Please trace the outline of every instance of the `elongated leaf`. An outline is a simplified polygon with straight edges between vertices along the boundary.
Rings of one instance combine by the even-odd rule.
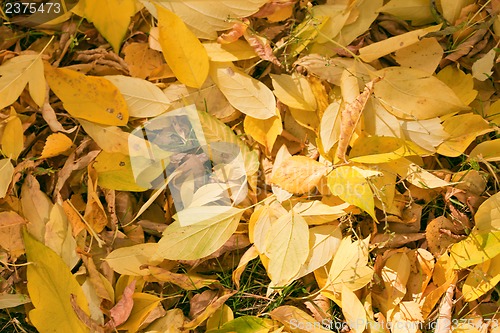
[[[153,264],[158,263],[162,260],[160,259],[155,260],[154,256],[158,249],[158,243],[146,243],[120,248],[113,251],[104,259],[115,272],[124,275],[129,275],[133,276],[150,275],[148,269],[141,269],[141,266],[148,264]]]
[[[125,100],[116,87],[109,81],[103,78],[87,76],[72,70],[63,68],[59,69],[53,68],[49,65],[45,65],[45,75],[51,89],[61,100],[65,109],[74,117],[81,118],[101,124],[121,126],[127,124],[129,115],[127,106]]]
[[[110,81],[119,89],[126,101],[129,111],[129,116],[138,118],[153,117],[160,115],[168,109],[170,105],[170,102],[160,88],[146,80],[119,75],[115,75],[113,76],[105,76],[106,79]]]
[[[20,95],[28,83],[30,94],[35,102],[40,106],[43,104],[45,97],[45,87],[43,69],[43,63],[40,57],[42,55],[22,55],[6,61],[5,63],[0,66],[0,110],[14,103]]]
[[[10,159],[17,160],[24,148],[24,141],[23,128],[22,123],[16,112],[12,108],[11,115],[11,119],[7,123],[4,128],[1,138],[1,143],[3,154],[10,158]]]
[[[462,291],[465,300],[468,302],[475,300],[483,295],[490,290],[495,287],[500,280],[500,255],[497,256],[478,265],[471,271],[467,277],[463,286]]]
[[[160,42],[165,60],[176,76],[179,81],[190,87],[200,88],[203,84],[208,75],[209,69],[209,60],[206,50],[196,36],[189,30],[181,19],[177,15],[161,6],[157,6],[160,37]]]
[[[265,4],[268,0],[242,0],[208,1],[191,0],[179,1],[145,0],[140,0],[154,15],[155,11],[152,3],[163,7],[173,12],[180,17],[199,38],[208,39],[213,39],[217,38],[216,32],[229,29],[235,23],[227,18],[242,18],[253,14],[258,11],[261,6]]]
[[[347,323],[354,333],[361,333],[365,331],[366,325],[366,311],[358,297],[358,296],[345,285],[342,285],[342,298],[341,307]]]
[[[473,231],[467,238],[453,245],[450,250],[450,256],[454,263],[454,268],[457,269],[465,268],[473,265],[482,263],[486,261],[494,258],[500,254],[500,231],[486,232],[481,233]]]
[[[212,79],[223,93],[233,107],[250,116],[259,119],[267,119],[276,115],[276,101],[273,93],[266,85],[245,73],[240,69],[229,63],[216,63],[212,62],[210,68],[210,74]]]
[[[30,297],[35,308],[29,312],[29,318],[40,333],[59,332],[71,332],[80,333],[89,332],[89,329],[79,320],[72,307],[70,300],[71,295],[75,295],[77,303],[85,313],[89,313],[87,301],[80,286],[68,267],[56,253],[36,240],[28,233],[28,232],[24,232],[24,239],[27,257],[30,264],[27,270],[28,289]]]
[[[270,233],[274,236],[267,239],[267,243],[266,247],[269,258],[268,272],[274,286],[282,286],[288,284],[293,277],[298,273],[301,267],[305,262],[309,253],[309,234],[307,222],[297,213],[292,210],[280,217],[275,221],[271,223]]]
[[[0,162],[0,198],[4,198],[5,197],[9,187],[12,180],[12,177],[14,173],[14,168],[11,161],[8,159],[1,159]]]
[[[167,227],[163,233],[163,237],[158,241],[159,246],[157,254],[165,259],[178,260],[192,260],[201,258],[209,255],[221,247],[230,237],[236,229],[239,223],[243,210],[232,207],[230,211],[232,215],[226,214],[220,218],[216,216],[210,219],[205,219],[205,215],[201,213],[197,216],[191,218],[198,218],[199,222],[185,227],[181,226],[179,221],[175,221]]]
[[[85,18],[95,26],[111,45],[116,53],[118,53],[120,48],[121,43],[127,32],[130,24],[131,18],[134,14],[136,8],[134,0],[109,0],[104,2],[97,0],[85,0],[84,11]]]
[[[386,108],[390,112],[396,116],[404,119],[413,120],[419,120],[428,119],[468,109],[468,108],[457,96],[454,91],[437,78],[419,70],[402,67],[388,67],[377,72],[378,77],[379,76],[384,78],[375,85],[374,91],[375,95]]]
[[[244,122],[244,126],[245,132],[251,136],[256,141],[263,145],[267,150],[267,151],[271,151],[276,140],[278,136],[282,133],[283,129],[282,123],[280,117],[276,116],[269,118],[264,120],[246,116]]]

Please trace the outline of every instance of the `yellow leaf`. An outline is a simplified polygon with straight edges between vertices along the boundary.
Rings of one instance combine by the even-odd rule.
[[[467,238],[453,245],[450,250],[450,256],[454,263],[454,269],[460,269],[468,267],[472,265],[479,264],[495,257],[500,254],[500,231],[482,232],[473,231]]]
[[[494,129],[490,127],[487,121],[486,121],[479,115],[471,113],[461,114],[447,119],[443,122],[444,130],[450,134],[450,138],[446,140],[438,147],[437,152],[442,155],[453,157],[457,157],[463,153],[471,143],[475,140],[477,136],[488,133],[494,130]]]
[[[312,200],[314,201],[303,202],[299,202],[295,204],[294,209],[299,214],[307,221],[309,225],[314,225],[321,224],[333,221],[347,214],[344,210],[348,208],[350,204],[344,203],[338,205],[332,206],[324,203],[318,200]]]
[[[412,25],[417,26],[427,24],[435,21],[431,11],[430,3],[426,0],[391,0],[381,8],[378,10],[379,12],[391,14],[395,16],[404,20],[412,21]]]
[[[378,16],[377,10],[383,5],[383,0],[364,0],[355,2],[356,7],[354,9],[358,14],[357,19],[353,22],[348,22],[342,29],[335,39],[335,41],[343,46],[347,46],[353,42],[356,38],[364,33],[370,26]]]
[[[342,166],[334,169],[328,176],[328,186],[333,195],[338,196],[347,203],[357,206],[365,211],[376,221],[376,218],[374,208],[374,202],[373,193],[366,179],[355,169],[349,166]]]
[[[326,173],[328,168],[323,164],[305,156],[292,156],[281,163],[279,168],[274,173],[271,179],[272,183],[289,192],[298,193],[305,193],[312,190],[316,186],[317,186],[322,178]]]
[[[392,161],[388,164],[388,168],[394,172],[398,174],[404,179],[416,186],[422,188],[436,188],[449,186],[454,184],[449,182],[445,181],[422,168],[416,164],[405,158],[402,158],[397,160]]]
[[[302,333],[320,333],[331,332],[331,331],[319,324],[317,320],[302,310],[293,306],[287,305],[283,305],[285,306],[280,306],[272,311],[270,313],[271,318],[278,321],[284,325],[287,331],[291,332]]]
[[[21,188],[21,204],[23,208],[23,216],[28,220],[27,229],[29,233],[39,241],[43,242],[44,240],[46,224],[49,220],[53,204],[49,197],[45,193],[41,191],[39,182],[37,180],[33,175],[28,174]]]
[[[493,67],[495,62],[496,50],[492,49],[487,53],[480,59],[474,62],[472,66],[472,76],[476,79],[480,81],[484,81],[490,77],[493,73]]]
[[[362,60],[366,62],[371,62],[379,58],[389,54],[402,48],[409,46],[418,42],[422,37],[431,32],[437,31],[441,28],[441,24],[436,26],[431,26],[426,28],[415,30],[396,36],[374,43],[359,49],[359,53]]]
[[[498,192],[489,198],[481,204],[476,213],[474,217],[475,223],[474,229],[481,233],[500,230],[500,192]]]
[[[468,109],[468,108],[457,96],[451,88],[435,77],[416,69],[401,67],[387,67],[377,72],[378,76],[383,77],[383,79],[375,85],[374,91],[375,95],[386,108],[390,112],[397,117],[410,120],[419,120],[428,119]]]
[[[14,174],[14,168],[10,160],[11,159],[1,159],[0,162],[0,198],[4,198],[6,195],[10,185],[12,181],[12,178]]]
[[[196,219],[199,222],[183,227],[178,219],[168,226],[163,233],[163,236],[158,243],[159,244],[158,255],[166,259],[175,260],[195,260],[210,255],[222,246],[231,236],[237,228],[244,210],[232,207],[224,214],[207,219],[206,212],[211,208],[205,207],[204,212],[200,212],[195,216],[190,216],[191,219]]]
[[[474,3],[474,0],[441,0],[442,14],[445,19],[451,24],[454,25],[456,21],[460,16],[461,11],[464,7],[473,3]]]
[[[202,86],[208,75],[209,69],[209,59],[206,50],[198,39],[177,15],[163,7],[157,5],[160,43],[165,60],[176,76],[179,81],[190,87],[199,88]]]
[[[129,116],[127,106],[125,100],[116,87],[109,81],[103,78],[87,76],[72,70],[63,68],[59,69],[53,68],[48,63],[45,67],[45,75],[51,89],[61,100],[65,109],[74,117],[84,119],[101,124],[110,125],[122,126],[127,124]]]
[[[442,47],[436,38],[424,38],[416,43],[396,51],[395,56],[395,60],[402,66],[421,70],[431,75],[434,73],[442,58],[444,52]]]
[[[56,203],[51,210],[49,219],[46,225],[44,239],[45,245],[54,251],[65,263],[71,269],[75,266],[80,259],[79,255],[76,252],[76,241],[72,234],[72,229],[63,208],[60,204]]]
[[[129,116],[138,118],[155,117],[165,112],[170,106],[170,102],[161,89],[150,82],[139,78],[135,78],[121,75],[114,75],[112,76],[105,76],[103,77],[112,82],[120,91],[124,98],[127,104],[129,112]]]
[[[65,135],[61,133],[54,133],[49,136],[46,141],[40,158],[42,159],[57,156],[66,152],[71,148],[73,144],[70,138]]]
[[[97,0],[84,0],[84,17],[90,22],[92,22],[97,29],[106,39],[114,49],[115,53],[119,53],[120,46],[128,30],[130,24],[131,18],[136,12],[135,0],[109,0],[104,2]]]
[[[406,138],[429,152],[435,152],[437,146],[439,146],[444,140],[449,138],[449,134],[444,130],[440,117],[435,117],[427,120],[411,121],[405,121],[401,122],[403,132]]]
[[[479,144],[471,151],[469,155],[469,159],[475,159],[489,161],[500,161],[500,139],[495,139],[497,140],[486,141]]]
[[[20,119],[17,114],[12,107],[11,112],[11,119],[7,122],[5,126],[1,137],[1,141],[2,151],[4,155],[13,160],[17,160],[24,148],[24,142],[23,127]]]
[[[268,236],[269,238],[272,223],[278,219],[278,217],[288,213],[280,204],[274,204],[268,205],[266,204],[255,209],[251,216],[249,224],[249,234],[250,240],[256,247],[260,254],[267,254]]]
[[[490,290],[495,287],[500,280],[500,255],[499,255],[478,265],[469,273],[462,288],[462,292],[465,300],[468,302],[475,300],[483,295]]]
[[[317,107],[316,100],[308,80],[301,75],[297,74],[290,75],[282,74],[280,75],[270,74],[273,83],[274,93],[279,100],[284,104],[290,107],[308,111],[315,111]]]
[[[180,17],[199,38],[212,40],[217,38],[217,31],[228,30],[235,23],[227,18],[241,18],[249,16],[257,12],[261,6],[268,2],[268,0],[225,0],[224,2],[218,1],[204,1],[194,0],[172,1],[150,0],[141,2],[148,8],[148,10],[154,14],[154,4],[161,6],[173,12]]]
[[[336,37],[344,26],[348,19],[351,13],[351,8],[348,8],[347,3],[338,3],[340,4],[326,5],[320,5],[312,7],[312,12],[313,16],[318,17],[327,17],[329,18],[326,23],[321,28],[321,33],[318,37],[316,42],[321,43],[326,43],[330,41],[328,40]]]
[[[27,284],[29,295],[35,309],[29,312],[29,316],[30,320],[40,333],[59,332],[71,332],[80,333],[89,332],[89,329],[79,320],[72,307],[70,300],[71,295],[75,295],[77,303],[82,310],[87,314],[89,313],[88,304],[82,289],[68,267],[56,253],[33,238],[26,230],[24,233],[24,240],[26,248],[27,259],[30,263],[27,268]]]
[[[350,152],[349,160],[356,162],[371,164],[383,163],[399,159],[406,156],[423,155],[427,153],[425,150],[423,150],[412,142],[392,137],[360,137],[354,144]]]
[[[266,246],[269,263],[267,270],[271,280],[271,285],[276,286],[283,286],[289,284],[309,256],[309,232],[307,222],[298,214],[291,209],[287,214],[283,215],[271,223],[270,233],[273,237],[268,238]]]
[[[210,75],[213,80],[233,107],[249,116],[260,119],[267,119],[276,115],[276,101],[273,93],[266,85],[250,76],[230,63],[218,63],[212,62],[210,66]]]
[[[146,319],[149,314],[159,305],[162,300],[163,299],[151,294],[141,293],[135,293],[132,295],[133,303],[133,307],[129,317],[125,323],[117,327],[118,330],[126,330],[131,333],[138,331],[140,327]]]
[[[319,135],[320,136],[323,149],[327,152],[337,143],[340,135],[340,113],[341,103],[339,100],[335,100],[326,108],[321,119]]]
[[[207,42],[203,44],[208,54],[209,60],[216,62],[226,62],[244,60],[253,58],[257,57],[257,55],[252,47],[246,41],[240,40],[235,40],[237,41],[227,44],[222,44],[215,42]]]
[[[299,54],[305,49],[306,49],[309,44],[316,39],[320,31],[324,25],[328,22],[329,18],[328,16],[316,16],[309,19],[304,20],[298,25],[294,29],[291,33],[291,35],[295,36],[297,42],[291,43],[287,50],[292,58],[296,57]]]
[[[144,191],[148,188],[141,185],[147,185],[148,181],[144,180],[138,181],[134,175],[133,169],[131,164],[130,157],[119,153],[109,153],[102,151],[96,158],[95,163],[93,164],[98,176],[98,184],[100,187],[123,191],[134,191],[139,192]],[[139,164],[139,157],[134,157],[134,163]],[[156,176],[161,175],[160,171]],[[149,175],[154,179],[156,177]]]
[[[388,302],[384,305],[388,309],[393,309],[401,302],[407,291],[406,285],[410,276],[411,268],[410,260],[406,253],[396,253],[388,258],[381,272],[381,276],[383,280],[385,289],[383,294],[384,300]]]
[[[14,103],[22,93],[26,85],[29,84],[30,95],[37,104],[41,107],[45,99],[45,82],[43,71],[43,63],[40,57],[41,53],[37,55],[23,55],[15,57],[4,62],[0,67],[0,110]]]
[[[282,123],[280,117],[276,116],[266,119],[259,119],[248,116],[246,116],[244,122],[244,127],[245,133],[249,135],[256,141],[264,146],[268,152],[270,152],[277,138],[281,133],[283,129]]]
[[[110,267],[116,272],[122,275],[139,276],[145,276],[150,274],[149,269],[141,269],[141,266],[149,264],[152,265],[157,264],[162,261],[162,258],[155,258],[155,254],[158,249],[158,243],[144,243],[120,248],[109,253],[105,260]]]
[[[469,105],[475,99],[478,94],[478,90],[474,90],[474,82],[473,78],[471,74],[465,74],[464,72],[454,65],[450,65],[439,71],[436,77],[450,87],[465,105]]]
[[[354,333],[361,333],[365,331],[367,320],[365,308],[357,296],[352,290],[343,284],[341,293],[342,295],[341,308],[346,320],[346,322]]]

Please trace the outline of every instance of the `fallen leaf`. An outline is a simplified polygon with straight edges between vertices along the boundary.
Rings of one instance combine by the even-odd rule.
[[[454,65],[450,65],[440,70],[436,77],[443,82],[455,92],[455,93],[465,105],[469,105],[476,97],[478,95],[478,91],[474,89],[474,82],[473,78],[471,74],[466,74]]]
[[[138,118],[155,117],[165,112],[170,106],[170,102],[161,89],[146,80],[119,75],[115,75],[111,76],[105,76],[103,77],[110,81],[118,88],[125,99],[129,112],[129,116]]]
[[[378,76],[384,78],[374,86],[374,94],[387,109],[390,112],[399,118],[411,120],[423,120],[445,115],[469,109],[457,96],[454,91],[437,78],[419,70],[402,67],[388,67],[377,72]]]
[[[436,38],[424,38],[416,43],[396,51],[395,54],[395,60],[403,67],[413,68],[421,70],[431,75],[434,73],[442,58],[444,52],[442,47]]]
[[[24,248],[25,248],[22,237],[22,230],[26,222],[21,216],[16,213],[12,211],[5,211],[0,213],[0,244],[1,248],[5,249],[13,259],[21,256],[24,252]]]
[[[272,183],[289,192],[296,193],[305,193],[314,189],[319,183],[321,179],[325,176],[328,169],[325,165],[310,158],[303,156],[292,156],[281,163],[279,168],[274,172],[271,181]]]
[[[165,60],[176,76],[179,81],[191,87],[200,88],[203,84],[208,75],[209,69],[209,59],[206,50],[198,39],[176,14],[162,6],[165,3],[159,3],[156,8],[158,12],[159,40]]]
[[[349,166],[342,166],[334,169],[328,176],[328,187],[332,193],[348,203],[356,206],[364,210],[375,220],[377,220],[375,215],[373,193],[366,179],[355,169]]]
[[[5,125],[3,132],[1,136],[1,145],[3,154],[9,158],[15,160],[17,160],[19,156],[22,152],[24,148],[24,136],[23,134],[24,130],[20,119],[15,111],[13,107],[11,107],[10,118]]]
[[[215,42],[207,42],[203,43],[208,55],[209,59],[214,62],[228,62],[233,61],[244,60],[253,58],[257,57],[257,55],[252,47],[246,42],[242,40],[236,40],[235,42],[226,44],[222,44]]]
[[[36,54],[32,55],[24,55],[18,56],[4,62],[0,67],[0,110],[14,103],[22,93],[27,84],[29,84],[29,91],[31,96],[37,105],[41,107],[45,99],[45,87],[43,69],[43,63],[41,58],[41,54]]]
[[[111,125],[122,126],[127,124],[129,115],[125,100],[116,87],[109,81],[103,78],[87,76],[72,70],[63,68],[59,69],[46,65],[45,68],[45,75],[48,83],[51,89],[61,100],[65,109],[74,117],[83,119],[105,125]]]
[[[119,301],[110,309],[110,313],[111,319],[108,323],[110,328],[116,327],[124,323],[129,317],[132,311],[134,303],[133,296],[135,289],[136,284],[136,280],[133,280],[124,290]]]
[[[72,275],[70,270],[58,255],[50,249],[33,238],[29,233],[25,231],[24,236],[27,258],[30,263],[27,268],[28,282],[27,287],[34,309],[29,312],[29,318],[39,332],[43,333],[63,331],[68,332],[89,332],[88,328],[80,321],[72,308],[70,300],[71,295],[77,296],[77,303],[82,310],[87,314],[89,313],[87,302],[82,290],[75,277]]]
[[[148,316],[154,309],[158,307],[162,300],[163,299],[151,294],[135,292],[132,296],[133,306],[130,315],[125,323],[116,328],[119,330],[126,330],[130,332],[137,332]]]
[[[472,76],[476,79],[480,81],[484,81],[491,77],[493,73],[493,69],[496,53],[495,49],[492,49],[487,53],[480,59],[475,61],[472,66]]]
[[[46,141],[40,158],[44,159],[45,158],[49,158],[57,156],[66,152],[71,148],[73,144],[72,140],[65,135],[61,133],[54,133],[49,136]]]
[[[272,311],[270,313],[271,318],[280,322],[284,325],[287,330],[294,330],[295,332],[306,333],[304,332],[315,333],[319,333],[330,332],[330,330],[324,328],[320,325],[318,325],[317,321],[311,316],[305,312],[293,306],[288,305],[284,305],[278,307]]]
[[[132,0],[113,0],[103,3],[97,0],[85,0],[84,11],[85,18],[90,22],[92,22],[97,29],[106,39],[111,45],[116,53],[118,53],[122,42],[125,37],[129,27],[132,16],[135,14],[136,10],[135,2]]]
[[[300,75],[285,75],[287,74],[276,75],[272,74],[271,77],[273,85],[274,91],[273,91],[277,98],[284,104],[290,107],[308,111],[315,111],[317,107],[316,100],[311,87],[307,79]]]
[[[242,70],[229,63],[218,63],[212,62],[210,66],[210,74],[212,79],[216,84],[234,108],[252,117],[259,119],[267,119],[276,115],[276,101],[273,93],[266,85],[243,72]]]
[[[395,16],[404,20],[412,21],[412,24],[416,26],[423,25],[434,22],[435,20],[432,14],[430,5],[427,1],[423,0],[391,0],[381,8],[377,11],[390,14]]]
[[[272,117],[264,120],[246,116],[244,122],[244,128],[246,133],[250,135],[253,139],[264,146],[266,150],[270,152],[278,136],[282,133],[283,129],[281,118],[277,116]]]
[[[11,162],[10,159],[1,159],[0,162],[0,198],[4,198],[6,195],[12,181],[12,178],[14,174],[14,167]]]

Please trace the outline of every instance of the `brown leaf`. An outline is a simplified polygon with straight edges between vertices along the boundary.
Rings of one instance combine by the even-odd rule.
[[[18,257],[24,253],[24,244],[22,238],[22,227],[28,222],[16,213],[12,211],[6,211],[4,212],[0,212],[0,246],[4,249],[8,251],[13,261],[15,261]]]
[[[110,311],[111,319],[106,325],[108,327],[116,327],[120,325],[126,321],[129,317],[131,313],[134,303],[132,296],[135,290],[136,280],[133,280],[124,290],[122,297]]]
[[[337,149],[336,155],[342,162],[346,162],[346,155],[350,140],[360,119],[363,110],[367,102],[373,91],[374,85],[377,82],[381,80],[381,78],[376,78],[367,83],[363,92],[351,103],[346,106],[341,112],[340,136]]]

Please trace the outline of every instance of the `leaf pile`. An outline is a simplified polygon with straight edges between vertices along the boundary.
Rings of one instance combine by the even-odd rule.
[[[12,18],[4,4],[0,36],[0,307],[7,318],[18,313],[39,332],[349,332],[499,332],[500,283],[500,136],[499,51],[500,33],[500,0],[385,1],[381,0],[229,0],[225,1],[81,0],[42,24]],[[236,305],[245,298],[255,299],[252,307]],[[17,318],[4,327],[19,325]]]

